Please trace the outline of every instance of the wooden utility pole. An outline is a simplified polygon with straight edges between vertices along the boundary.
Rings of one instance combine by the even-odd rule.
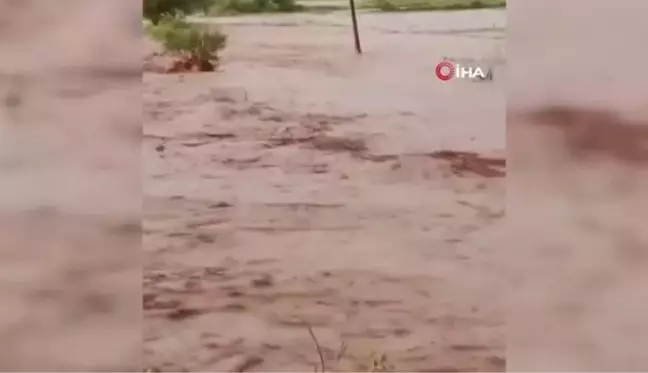
[[[362,52],[359,35],[358,28],[356,13],[355,4],[354,0],[349,0],[351,12],[353,28],[355,44],[355,46],[357,54],[362,54]]]

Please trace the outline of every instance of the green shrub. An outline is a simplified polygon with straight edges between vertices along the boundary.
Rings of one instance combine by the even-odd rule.
[[[180,18],[167,15],[160,18],[157,24],[151,24],[147,26],[147,31],[151,37],[162,45],[165,53],[180,57],[183,62],[187,65],[195,66],[202,71],[209,71],[213,70],[219,59],[218,52],[226,46],[226,36],[220,32],[216,31],[210,31],[202,26],[194,25],[188,23]]]

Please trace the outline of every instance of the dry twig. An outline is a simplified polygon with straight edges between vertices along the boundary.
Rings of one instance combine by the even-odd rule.
[[[310,335],[312,338],[314,342],[320,359],[321,367],[321,372],[325,372],[325,363],[323,354],[319,343],[313,331],[311,326],[306,322],[304,320],[304,323],[308,330]]]

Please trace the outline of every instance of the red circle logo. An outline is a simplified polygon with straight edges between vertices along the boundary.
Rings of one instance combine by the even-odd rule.
[[[443,81],[447,81],[453,78],[455,73],[455,68],[453,64],[449,61],[441,61],[436,67],[436,74],[439,79]],[[444,67],[446,71],[448,72],[444,72]]]

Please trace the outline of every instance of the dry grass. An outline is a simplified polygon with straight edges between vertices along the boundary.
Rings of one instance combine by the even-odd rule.
[[[394,367],[389,362],[386,353],[378,354],[374,352],[369,356],[369,360],[368,362],[354,367],[354,369],[350,370],[343,369],[340,363],[342,359],[345,355],[347,350],[347,345],[343,340],[336,355],[332,372],[359,372],[390,372],[394,371]],[[327,372],[327,366],[321,346],[313,330],[311,325],[304,321],[304,324],[308,331],[313,341],[320,361],[320,365],[314,367],[314,372]]]
[[[343,340],[333,361],[327,362],[321,345],[311,325],[302,320],[312,340],[319,359],[319,365],[313,365],[313,373],[394,373],[394,367],[390,364],[386,354],[380,354],[373,352],[369,356],[368,361],[357,365],[353,370],[345,370],[340,367],[340,363],[346,355],[347,345]],[[164,373],[163,370],[157,367],[148,367],[143,369],[142,373]],[[241,372],[245,369],[237,369]]]

